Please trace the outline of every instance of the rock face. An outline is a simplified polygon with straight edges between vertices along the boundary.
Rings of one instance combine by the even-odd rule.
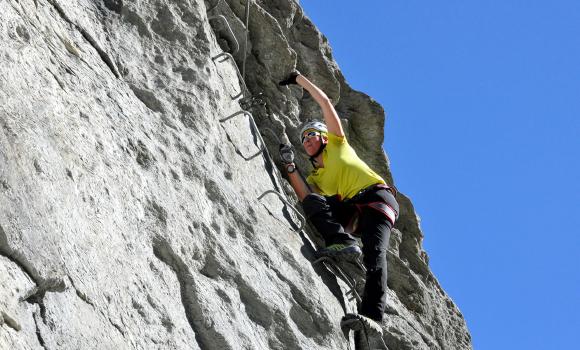
[[[300,232],[300,217],[272,191],[276,191],[293,204],[297,202],[268,154],[275,153],[280,138],[300,146],[296,129],[303,121],[321,115],[313,100],[296,87],[279,87],[276,83],[295,67],[321,86],[335,102],[353,146],[370,165],[392,183],[387,159],[382,148],[385,112],[373,99],[349,87],[333,59],[329,45],[294,0],[262,0],[250,2],[247,47],[244,51],[246,1],[235,0],[205,1],[197,0],[1,0],[0,5],[0,349],[348,349],[338,324],[342,315],[356,306],[344,296],[346,285],[322,267],[310,264],[315,247],[321,244],[320,237],[309,228]],[[384,340],[390,349],[471,349],[471,340],[462,315],[434,278],[421,245],[422,234],[411,202],[400,194],[401,216],[391,239],[389,253],[389,297]],[[254,129],[250,115],[239,112],[243,107],[252,113],[259,130]],[[244,70],[246,86],[240,78],[235,67]],[[309,168],[304,156],[298,166]]]

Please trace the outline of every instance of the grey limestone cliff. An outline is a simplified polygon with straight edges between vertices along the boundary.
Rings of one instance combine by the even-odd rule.
[[[350,88],[332,57],[328,43],[294,0],[262,0],[250,2],[247,47],[244,51],[246,0],[155,0],[0,0],[0,349],[348,349],[338,324],[342,314],[355,308],[345,295],[345,284],[321,266],[312,266],[312,253],[322,241],[310,227],[299,233],[300,217],[276,195],[268,191],[275,190],[294,205],[296,201],[270,158],[282,139],[298,145],[297,125],[319,114],[317,105],[298,88],[276,85],[295,66],[323,88],[334,101],[356,151],[392,184],[393,180],[382,145],[385,118],[382,107],[367,96]],[[421,242],[422,234],[411,202],[400,194],[401,217],[392,236],[389,251],[389,297],[384,340],[390,349],[471,349],[471,340],[463,316],[432,274]],[[305,157],[298,166],[308,169]],[[244,106],[252,116],[240,113]]]

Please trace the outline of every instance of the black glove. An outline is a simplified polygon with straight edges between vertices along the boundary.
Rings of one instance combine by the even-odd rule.
[[[285,165],[288,164],[294,163],[294,152],[291,145],[287,144],[280,144],[279,151],[281,160]]]
[[[293,71],[287,78],[279,82],[279,85],[284,86],[292,84],[297,84],[296,78],[300,75],[300,72],[296,71]]]

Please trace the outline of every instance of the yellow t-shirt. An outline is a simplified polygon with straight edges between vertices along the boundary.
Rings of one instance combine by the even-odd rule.
[[[341,137],[328,133],[328,142],[323,152],[323,158],[324,168],[314,168],[307,178],[307,183],[316,185],[321,190],[321,194],[325,196],[340,195],[342,199],[348,199],[354,196],[361,190],[369,186],[376,184],[385,184],[385,181],[364,162],[359,158],[354,150],[348,143],[345,137]]]

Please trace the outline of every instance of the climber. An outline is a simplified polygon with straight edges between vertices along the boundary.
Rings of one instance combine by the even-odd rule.
[[[386,304],[387,280],[387,252],[390,234],[398,214],[399,207],[395,198],[395,190],[387,185],[384,180],[359,158],[347,141],[340,120],[332,103],[325,93],[296,70],[278,84],[284,85],[296,84],[307,90],[321,108],[325,124],[315,120],[304,124],[300,132],[302,145],[314,168],[305,181],[299,173],[294,162],[294,153],[290,145],[280,145],[280,156],[287,172],[289,181],[297,195],[309,220],[324,238],[326,247],[317,251],[317,255],[346,260],[357,259],[364,252],[363,261],[366,271],[366,282],[358,314],[348,314],[342,319],[341,326],[357,330],[362,324],[377,332],[382,334],[381,324]],[[355,238],[348,232],[360,236],[362,243],[362,253]]]

